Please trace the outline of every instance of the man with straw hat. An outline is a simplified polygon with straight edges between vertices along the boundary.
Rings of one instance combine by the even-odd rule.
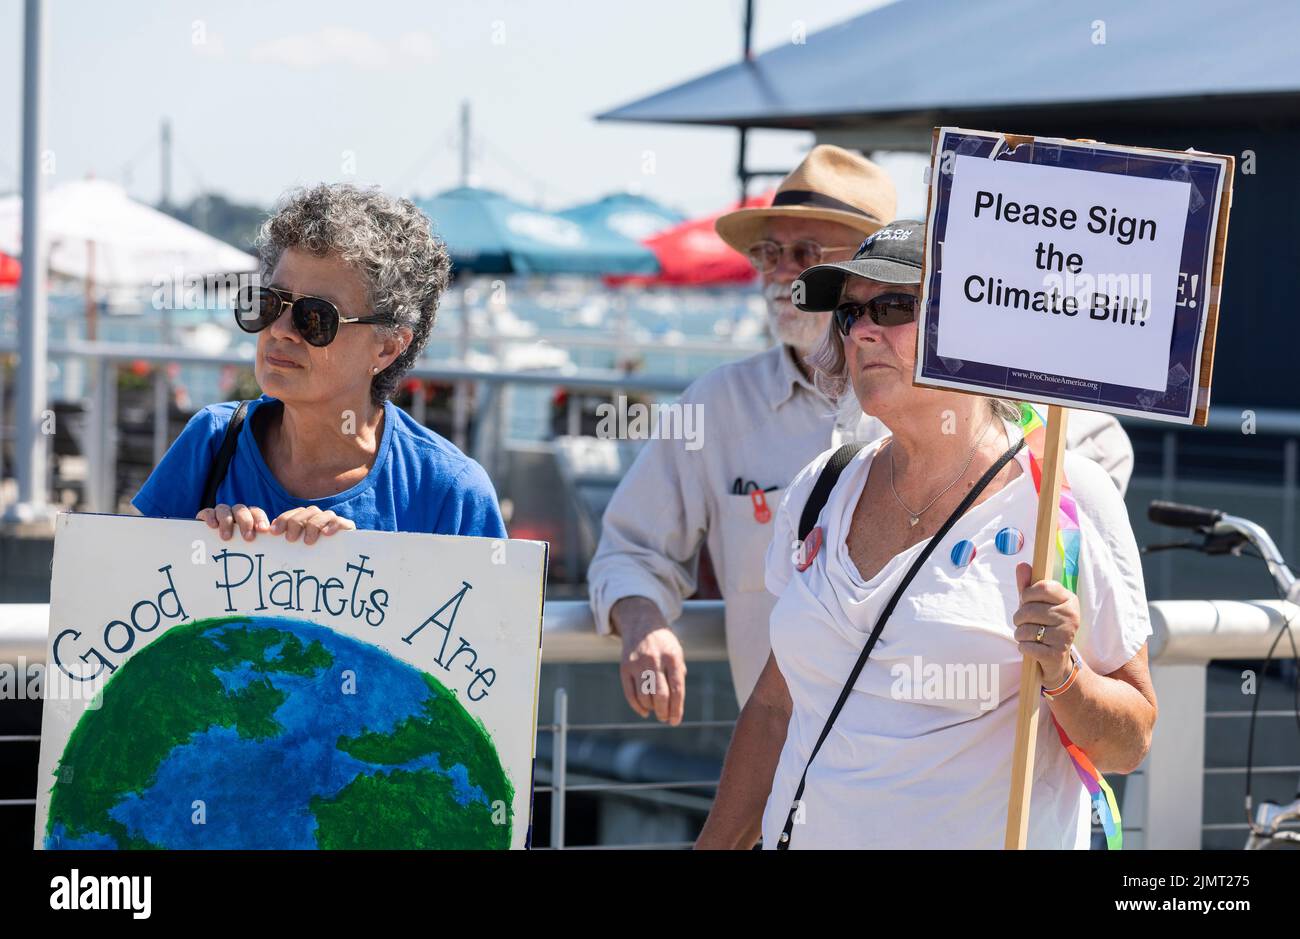
[[[699,550],[705,543],[725,601],[726,640],[736,698],[743,707],[769,655],[768,624],[774,600],[764,587],[765,554],[772,535],[771,518],[788,482],[817,454],[845,442],[874,439],[885,432],[877,420],[827,398],[814,385],[805,361],[827,334],[831,313],[802,313],[791,301],[791,287],[803,271],[819,263],[848,260],[861,243],[896,216],[896,191],[886,172],[863,156],[835,146],[819,145],[780,183],[771,206],[736,210],[716,220],[718,235],[749,258],[760,274],[774,348],[705,373],[682,394],[681,405],[695,410],[700,436],[695,442],[663,438],[647,440],[606,508],[600,542],[587,575],[597,631],[622,637],[620,680],[629,705],[640,714],[675,724],[683,717],[686,669],[682,648],[671,627],[695,588]],[[1097,414],[1110,422],[1102,436],[1112,459],[1100,460],[1123,489],[1132,465],[1132,450],[1115,419]]]

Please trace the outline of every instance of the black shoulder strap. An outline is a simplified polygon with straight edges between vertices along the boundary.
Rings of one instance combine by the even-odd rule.
[[[801,514],[797,536],[800,541],[805,540],[816,524],[817,519],[837,481],[845,468],[867,443],[856,442],[843,445],[834,452],[821,471]]]
[[[199,510],[215,507],[216,502],[216,491],[226,476],[231,461],[236,450],[239,435],[250,401],[240,401],[228,424],[220,447],[211,464],[205,483]]]
[[[880,615],[829,715],[818,739],[809,756],[802,774],[782,832],[778,839],[777,850],[788,850],[797,811],[803,796],[808,769],[826,739],[838,715],[842,709],[886,623],[903,593],[932,552],[979,495],[1021,448],[1025,442],[1023,436],[1005,452],[981,477],[922,550],[896,588]]]

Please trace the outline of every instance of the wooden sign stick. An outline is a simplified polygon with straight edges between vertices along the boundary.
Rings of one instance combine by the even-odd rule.
[[[1035,658],[1024,656],[1019,695],[1016,733],[1004,848],[1009,849],[1026,849],[1030,800],[1040,701],[1041,671]],[[1058,514],[1068,412],[1062,407],[1051,404],[1048,408],[1032,564],[1031,584],[1050,577],[1058,530]]]

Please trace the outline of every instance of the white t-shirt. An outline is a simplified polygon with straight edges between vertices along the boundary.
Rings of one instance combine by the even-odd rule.
[[[793,829],[791,848],[999,848],[1003,847],[1022,658],[1013,635],[1012,616],[1019,605],[1014,566],[1032,561],[1037,502],[1026,444],[1017,456],[1023,473],[957,521],[900,598],[834,727],[808,772],[801,820]],[[819,518],[824,542],[806,571],[798,572],[792,557],[799,516],[832,449],[825,452],[796,476],[779,507],[766,563],[766,587],[779,598],[770,621],[770,643],[793,700],[792,716],[763,817],[763,847],[775,848],[808,756],[885,602],[923,548],[924,541],[893,557],[870,582],[863,582],[849,556],[845,536],[881,439],[865,447],[843,471]],[[1064,469],[1078,505],[1082,538],[1078,589],[1083,626],[1074,644],[1090,668],[1103,675],[1117,670],[1139,651],[1151,633],[1139,554],[1122,498],[1102,468],[1085,458],[1067,452]],[[1045,698],[1040,703],[1028,841],[1029,848],[1088,848],[1090,800],[1054,728]],[[974,557],[959,567],[952,548],[964,540],[974,544]],[[1006,527],[1019,530],[1000,539],[1011,555],[999,552],[997,534]],[[1019,428],[1007,422],[1008,440],[1020,439]]]

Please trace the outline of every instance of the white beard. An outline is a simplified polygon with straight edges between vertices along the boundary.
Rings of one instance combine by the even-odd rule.
[[[776,340],[806,353],[814,351],[822,342],[828,326],[828,314],[804,312],[796,308],[790,300],[790,285],[771,284],[764,288],[765,307],[769,329]]]

